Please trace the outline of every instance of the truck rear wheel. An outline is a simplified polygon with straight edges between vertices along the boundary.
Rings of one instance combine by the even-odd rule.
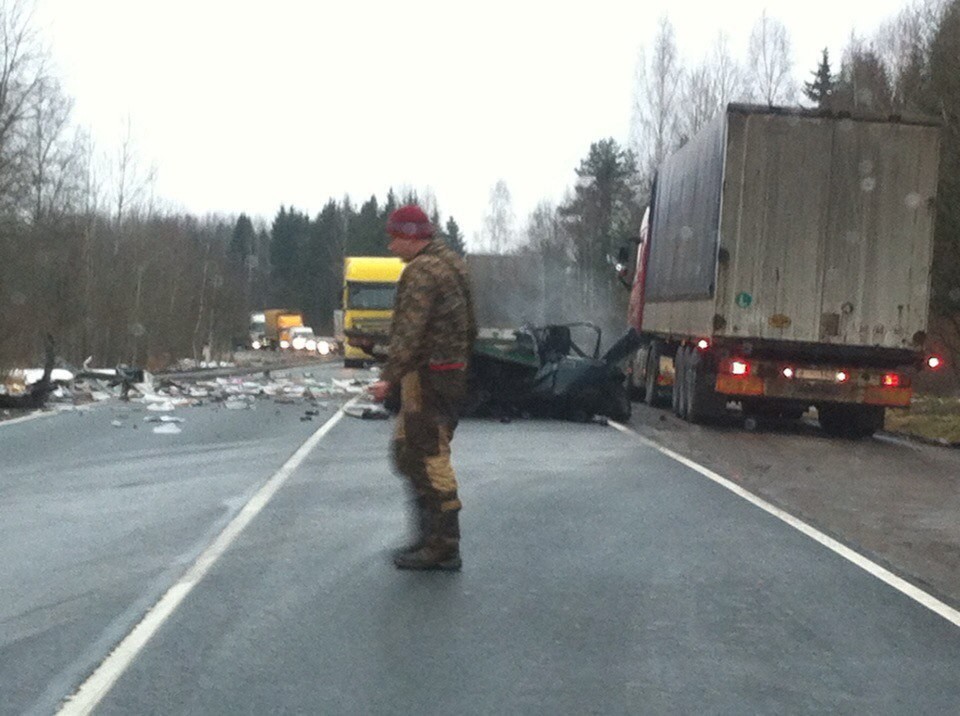
[[[674,414],[682,419],[686,419],[687,401],[687,372],[688,350],[686,346],[681,346],[677,351],[675,358],[675,379],[672,394],[672,406]]]
[[[716,375],[710,359],[693,348],[688,348],[684,357],[683,394],[685,401],[684,416],[690,423],[700,424],[716,420],[721,417],[726,407],[726,402],[723,396],[717,393],[715,387]]]
[[[664,353],[664,345],[658,341],[654,341],[649,348],[646,374],[645,379],[645,402],[652,407],[664,407],[668,404],[664,395],[665,391],[658,385],[658,381],[660,374],[660,363],[661,357]]]
[[[817,407],[820,425],[828,435],[848,439],[861,439],[871,436],[883,427],[885,414],[884,408],[876,406],[836,404],[824,404]]]

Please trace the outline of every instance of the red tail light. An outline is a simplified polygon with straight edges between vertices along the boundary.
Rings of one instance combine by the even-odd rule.
[[[708,351],[711,345],[709,339],[700,339],[697,344],[697,348],[701,351]]]
[[[943,365],[944,361],[940,356],[935,355],[928,357],[926,363],[928,368],[932,370],[939,370]]]
[[[838,371],[836,375],[836,379],[838,383],[845,383],[849,381],[850,377],[849,373],[845,371]]]
[[[882,383],[883,387],[892,388],[897,388],[901,386],[902,382],[901,376],[895,373],[889,373],[884,375],[882,379]]]

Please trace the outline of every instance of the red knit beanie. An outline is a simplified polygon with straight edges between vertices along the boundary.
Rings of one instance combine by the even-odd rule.
[[[389,235],[395,238],[414,239],[431,239],[434,234],[434,229],[425,213],[417,205],[405,205],[392,212],[388,219],[386,228]]]

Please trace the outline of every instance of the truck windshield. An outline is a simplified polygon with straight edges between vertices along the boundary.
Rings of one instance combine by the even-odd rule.
[[[392,283],[347,282],[347,309],[374,310],[392,310],[394,298],[396,291],[396,284]]]

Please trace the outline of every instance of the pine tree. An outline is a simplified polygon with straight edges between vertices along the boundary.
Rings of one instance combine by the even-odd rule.
[[[616,254],[619,247],[627,242],[636,230],[632,206],[635,202],[635,186],[637,179],[636,159],[632,152],[623,148],[612,138],[594,143],[576,171],[578,182],[572,197],[557,211],[572,239],[573,257],[576,265],[583,309],[592,312],[614,305],[620,293],[614,293],[614,280],[607,264],[607,255]]]
[[[376,195],[372,195],[362,206],[348,226],[346,249],[346,255],[353,256],[388,256],[385,220],[381,221],[380,211]]]
[[[462,257],[466,255],[466,249],[463,236],[459,226],[453,217],[451,216],[446,223],[445,228],[445,233],[444,238],[448,246],[456,252]]]
[[[313,222],[306,248],[301,279],[301,304],[310,323],[318,333],[329,333],[332,326],[333,311],[337,308],[342,284],[342,274],[346,227],[344,219],[344,208],[331,199]],[[349,202],[344,205],[349,209]]]
[[[310,232],[310,221],[308,216],[292,208],[281,207],[273,223],[271,233],[270,254],[273,283],[271,300],[280,304],[289,303],[291,308],[297,308],[301,297],[299,289],[302,284],[301,277],[305,263],[301,260],[304,247]]]
[[[233,230],[229,247],[229,254],[235,259],[242,262],[249,256],[255,253],[255,241],[256,237],[252,222],[246,214],[241,214],[238,218]]]
[[[804,95],[819,107],[825,107],[834,90],[836,79],[831,71],[828,48],[824,48],[822,52],[822,56],[817,69],[811,73],[814,77],[813,82],[804,82]]]

